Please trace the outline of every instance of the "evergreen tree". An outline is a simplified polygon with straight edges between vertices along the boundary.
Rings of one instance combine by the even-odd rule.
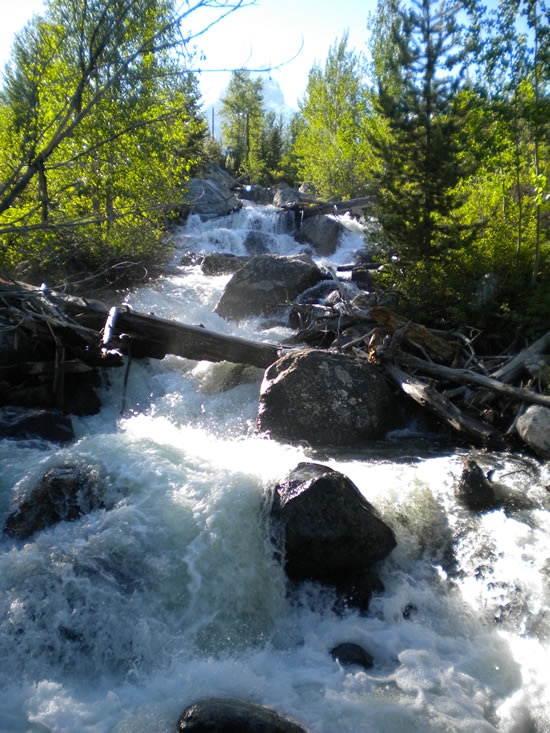
[[[378,179],[379,215],[386,241],[405,258],[414,261],[438,255],[450,247],[457,245],[459,240],[447,217],[456,203],[452,194],[459,176],[456,132],[463,122],[456,96],[461,83],[460,67],[463,56],[457,19],[459,4],[429,0],[413,0],[409,8],[397,7],[393,1],[389,13],[384,0],[379,5],[379,28],[386,34],[377,42],[379,51],[374,68],[378,89],[377,98],[380,112],[388,123],[381,135],[379,127],[369,134],[383,163],[382,172]]]

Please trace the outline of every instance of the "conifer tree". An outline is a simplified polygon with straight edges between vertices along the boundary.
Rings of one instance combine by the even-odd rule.
[[[388,123],[382,135],[378,129],[371,130],[370,137],[383,163],[378,182],[379,216],[386,240],[402,256],[412,261],[435,256],[458,243],[456,235],[447,218],[454,205],[453,190],[458,178],[458,157],[456,132],[461,122],[455,96],[461,84],[460,68],[464,53],[460,43],[457,15],[460,7],[457,3],[435,0],[413,0],[407,9],[392,1],[389,13],[387,0],[380,0],[378,14],[387,13],[378,26],[385,34],[385,43],[379,43],[374,71],[378,89],[376,94],[379,110]]]

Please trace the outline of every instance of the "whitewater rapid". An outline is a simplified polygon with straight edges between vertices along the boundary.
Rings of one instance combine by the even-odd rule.
[[[452,452],[438,444],[437,438],[405,431],[353,454],[316,454],[255,435],[254,427],[261,371],[249,367],[236,379],[235,366],[169,358],[132,363],[122,412],[123,370],[111,370],[101,390],[103,408],[97,416],[72,418],[77,440],[64,448],[44,441],[0,440],[0,518],[2,523],[49,467],[70,464],[96,467],[105,481],[107,507],[72,522],[62,522],[23,541],[0,537],[0,733],[172,733],[182,709],[199,698],[229,695],[268,705],[316,733],[478,732],[543,733],[550,730],[550,689],[547,671],[550,631],[550,561],[549,466],[526,456],[474,451],[478,463],[524,500],[519,506],[475,515],[457,503],[454,492],[466,451]],[[269,488],[304,459],[325,463],[349,476],[395,532],[398,545],[380,569],[385,591],[374,597],[366,617],[354,611],[336,615],[328,592],[307,583],[299,597],[287,598],[284,574],[270,551],[265,499]],[[248,231],[268,232],[279,255],[302,251],[287,220],[271,207],[248,206],[237,214],[204,223],[194,216],[176,235],[171,274],[124,296],[134,309],[276,344],[291,333],[283,323],[263,330],[261,317],[231,324],[212,312],[230,276],[205,277],[198,266],[176,266],[186,249],[203,253],[220,250],[242,255]],[[364,646],[374,659],[374,668],[343,667],[330,657],[330,648],[347,640]],[[348,231],[331,264],[346,263],[363,242],[361,226],[343,217]]]

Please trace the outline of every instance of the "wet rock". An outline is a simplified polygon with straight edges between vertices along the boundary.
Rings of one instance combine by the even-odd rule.
[[[458,501],[459,501],[470,509],[476,511],[486,511],[494,508],[497,504],[497,500],[492,485],[479,466],[474,460],[469,459],[465,462],[461,478],[455,492]]]
[[[353,665],[360,666],[366,669],[371,669],[374,665],[373,658],[363,647],[355,643],[346,642],[338,645],[331,649],[330,653],[333,659],[338,662],[343,666],[349,666]]]
[[[297,189],[293,188],[287,184],[282,183],[273,188],[273,205],[277,207],[292,206],[300,201],[300,193]]]
[[[267,232],[255,231],[249,231],[244,241],[244,246],[248,254],[255,256],[257,255],[269,253],[275,246],[276,240],[275,236]]]
[[[344,226],[339,222],[325,215],[320,215],[305,218],[295,236],[298,242],[310,244],[318,256],[329,256],[335,253],[342,235],[346,230]]]
[[[242,205],[227,186],[214,180],[192,178],[189,180],[188,189],[186,196],[190,212],[197,214],[204,220],[226,215],[236,210],[240,209]]]
[[[37,438],[59,443],[71,442],[75,438],[71,418],[55,410],[38,410],[13,407],[0,408],[0,437],[4,437],[16,439],[33,439]]]
[[[202,272],[206,275],[215,276],[227,274],[233,274],[243,267],[249,260],[250,258],[246,256],[239,256],[228,253],[222,253],[214,252],[206,255],[203,259],[201,265]]]
[[[203,260],[203,255],[198,253],[192,252],[187,252],[183,254],[180,260],[180,265],[188,267],[192,266],[201,265]]]
[[[357,357],[312,349],[308,349],[287,354],[270,366],[265,373],[261,388],[257,418],[257,429],[278,440],[322,447],[358,447],[369,441],[383,438],[386,432],[394,427],[398,409],[397,399],[390,389],[380,368]]]
[[[37,487],[33,489],[30,495],[8,518],[5,525],[5,534],[18,539],[26,539],[36,532],[61,521],[73,521],[94,510],[104,507],[103,496],[103,488],[96,470],[86,470],[75,466],[53,467],[45,473]]]
[[[396,544],[394,533],[382,520],[372,506],[348,477],[322,464],[303,462],[292,471],[274,489],[270,516],[273,540],[277,550],[283,560],[286,574],[293,581],[309,580],[332,586],[345,594],[354,584],[359,588],[371,574],[371,581],[369,591],[373,590],[372,568],[392,551]],[[368,603],[368,593],[360,605],[364,608]]]
[[[516,430],[523,441],[538,455],[542,458],[550,458],[550,409],[541,405],[530,405],[518,418],[516,422]]]
[[[272,315],[283,308],[300,293],[321,279],[323,274],[307,255],[282,256],[267,254],[254,257],[232,276],[214,310],[222,317],[235,320],[253,315]]]
[[[185,709],[178,722],[178,732],[187,731],[195,733],[307,733],[306,729],[294,722],[283,717],[273,710],[264,706],[237,699],[227,698],[209,698],[196,702]]]

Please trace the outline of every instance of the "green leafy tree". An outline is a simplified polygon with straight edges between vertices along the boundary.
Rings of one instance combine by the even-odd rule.
[[[312,184],[319,195],[328,198],[359,196],[367,190],[371,163],[370,148],[363,130],[368,104],[362,79],[363,63],[361,56],[347,49],[348,37],[347,33],[330,48],[324,70],[316,64],[310,72],[305,96],[300,106],[301,122],[297,129],[293,152],[297,159],[298,173],[302,180]]]
[[[254,183],[260,177],[262,164],[263,106],[263,94],[261,78],[253,79],[247,70],[237,70],[232,73],[226,94],[222,99],[222,134],[223,144],[227,151],[227,166],[233,174],[243,174]]]
[[[49,0],[43,18],[35,18],[16,40],[0,99],[0,256],[3,267],[14,266],[20,259],[60,262],[61,268],[103,266],[123,258],[162,255],[163,225],[182,199],[182,187],[202,146],[207,129],[199,111],[196,84],[176,52],[184,43],[180,29],[190,21],[190,15],[200,7],[216,8],[220,18],[242,5],[242,0],[201,0],[178,11],[171,0],[75,0],[71,3]]]

